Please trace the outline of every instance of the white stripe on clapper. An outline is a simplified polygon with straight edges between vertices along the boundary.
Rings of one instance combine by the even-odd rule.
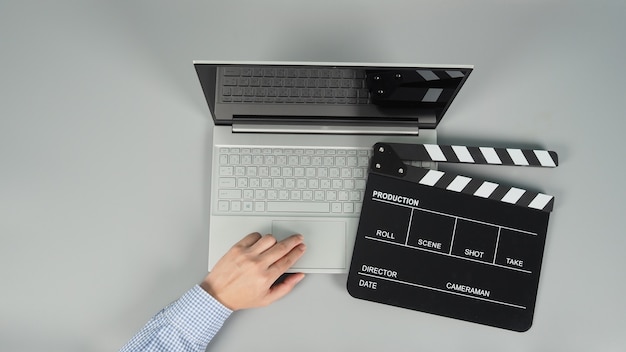
[[[430,157],[432,161],[445,161],[447,160],[443,153],[441,149],[438,145],[430,144],[424,144],[424,146]]]
[[[520,149],[511,149],[507,148],[507,151],[513,161],[515,165],[519,165],[528,166],[529,164],[525,157]]]
[[[526,191],[518,188],[512,187],[504,196],[502,199],[503,202],[514,204],[519,200]]]
[[[528,207],[541,210],[545,208],[545,207],[553,198],[554,197],[548,195],[539,193],[530,203]]]
[[[454,151],[458,159],[462,162],[470,163],[474,163],[474,160],[470,154],[468,148],[464,146],[451,146]]]
[[[444,174],[443,172],[435,170],[429,170],[425,176],[418,182],[421,184],[430,186],[434,186],[435,184]]]
[[[547,150],[534,150],[534,152],[539,161],[542,166],[549,167],[556,167],[556,165],[554,161]]]
[[[417,70],[415,71],[427,81],[438,80],[439,80],[439,78],[433,71],[427,70]]]
[[[454,191],[461,192],[467,185],[471,180],[471,178],[463,176],[456,176],[454,180],[446,187],[446,189]]]
[[[502,164],[501,160],[500,159],[495,151],[495,149],[490,147],[481,147],[479,148],[486,160],[488,164]]]
[[[498,186],[498,184],[493,183],[485,181],[475,192],[474,195],[485,198],[488,198]]]

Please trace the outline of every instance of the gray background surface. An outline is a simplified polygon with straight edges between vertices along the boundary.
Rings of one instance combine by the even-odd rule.
[[[624,200],[625,63],[626,3],[622,1],[316,1],[120,1],[98,2],[60,1],[2,1],[0,14],[0,351],[115,351],[155,313],[201,279],[207,271],[208,175],[212,122],[191,63],[195,59],[353,61],[474,64],[475,70],[439,127],[440,142],[519,147],[542,147],[559,151],[562,165],[552,170],[465,166],[448,169],[557,196],[550,224],[533,327],[523,334],[353,299],[345,291],[346,275],[309,275],[291,295],[269,307],[234,314],[208,348],[221,351],[624,351],[626,332]]]

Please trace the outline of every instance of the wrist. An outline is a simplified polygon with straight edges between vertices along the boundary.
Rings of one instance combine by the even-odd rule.
[[[200,289],[201,288],[208,294],[225,307],[230,310],[233,311],[237,310],[224,302],[224,301],[215,290],[213,285],[211,283],[208,276],[199,284]]]

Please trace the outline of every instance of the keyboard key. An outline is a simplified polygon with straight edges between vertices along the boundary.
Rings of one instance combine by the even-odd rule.
[[[228,66],[224,68],[224,75],[227,76],[239,76],[240,74],[240,69],[237,67],[232,67]]]
[[[242,190],[234,189],[223,189],[218,191],[218,198],[221,199],[240,199],[242,196]]]
[[[250,81],[250,79],[248,78],[241,77],[237,79],[237,85],[240,86],[248,86]]]
[[[299,165],[300,163],[300,157],[296,155],[290,155],[288,158],[288,165]]]
[[[330,212],[330,207],[328,203],[302,202],[290,202],[269,201],[267,204],[267,212],[297,212],[320,213],[326,213]]]
[[[234,188],[236,184],[236,180],[235,178],[225,177],[220,177],[219,181],[218,182],[218,187],[221,188]]]
[[[226,86],[235,86],[239,83],[238,82],[237,78],[229,77],[225,77],[223,81],[223,84]]]
[[[219,170],[219,175],[222,176],[230,176],[234,175],[234,171],[233,167],[227,166],[221,166]]]

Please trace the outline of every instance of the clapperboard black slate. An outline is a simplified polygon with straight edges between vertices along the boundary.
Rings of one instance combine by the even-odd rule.
[[[548,222],[554,200],[552,196],[444,172],[405,165],[402,160],[554,167],[558,165],[557,153],[545,151],[497,148],[379,143],[374,148],[347,285],[347,289],[353,297],[522,332],[529,329],[532,323]]]

